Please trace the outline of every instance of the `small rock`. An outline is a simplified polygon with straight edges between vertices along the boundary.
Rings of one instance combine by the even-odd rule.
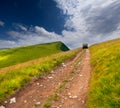
[[[79,96],[73,96],[72,98],[74,99],[78,97]]]
[[[3,102],[6,104],[9,102],[5,101]]]
[[[0,108],[5,108],[5,107],[1,105]]]
[[[64,99],[67,100],[66,96]]]
[[[62,105],[59,105],[59,107],[62,107]]]
[[[54,71],[51,71],[51,73],[54,73]]]
[[[82,74],[78,76],[84,76]]]
[[[63,62],[62,65],[63,67],[67,67],[66,66]]]
[[[71,93],[68,93],[68,95],[71,95]]]
[[[43,87],[42,83],[40,86]]]
[[[33,99],[34,103],[36,100],[37,99]]]
[[[14,97],[10,99],[10,105],[12,103],[16,103],[16,98]]]
[[[38,87],[40,84],[41,83],[37,83]]]
[[[72,98],[71,94],[69,97],[70,98]]]
[[[36,101],[35,106],[39,106],[41,103],[42,102],[37,102]]]
[[[51,77],[47,77],[50,79],[53,79],[52,75]]]
[[[55,94],[58,96],[60,96],[60,94],[58,93]]]
[[[78,96],[71,96],[70,94],[69,98],[74,99],[78,98]]]
[[[83,99],[82,101],[83,105],[85,102]]]
[[[24,103],[27,103],[27,100],[24,100]]]

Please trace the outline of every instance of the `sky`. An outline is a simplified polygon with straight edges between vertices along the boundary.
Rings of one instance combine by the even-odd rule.
[[[85,42],[86,42],[90,45],[108,40],[109,40],[120,37],[120,1],[118,0],[0,0],[0,48],[9,48],[29,45],[36,44],[51,42],[57,41],[61,41],[65,43],[68,47],[72,49],[80,47]]]

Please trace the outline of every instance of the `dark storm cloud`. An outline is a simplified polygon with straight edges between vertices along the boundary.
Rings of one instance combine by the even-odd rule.
[[[89,31],[96,34],[106,34],[111,33],[117,30],[117,29],[120,24],[120,1],[119,1],[112,3],[113,4],[106,6],[108,7],[103,8],[96,13],[96,16],[91,16],[87,18],[86,17],[86,21],[89,25],[88,27],[88,31]]]

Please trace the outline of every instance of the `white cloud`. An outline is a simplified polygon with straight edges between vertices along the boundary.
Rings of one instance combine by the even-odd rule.
[[[9,31],[7,34],[13,38],[21,38],[22,37],[20,33],[15,31]]]
[[[19,28],[24,31],[27,31],[27,28],[26,27],[22,25],[18,25]]]
[[[15,27],[15,28],[23,31],[27,31],[27,27],[24,26],[24,25],[16,23],[13,23],[13,27]]]
[[[20,46],[29,45],[43,43],[49,42],[58,41],[58,38],[61,37],[57,34],[53,32],[49,32],[43,28],[38,26],[34,26],[36,27],[31,27],[26,31],[19,32],[17,31],[10,31],[6,34],[8,35],[16,41],[11,40],[13,41],[4,40],[0,40],[0,48],[11,47],[16,47]]]
[[[49,32],[42,27],[36,26],[35,27],[35,32],[41,36],[46,37],[44,36],[51,37],[56,37],[58,35],[53,32]]]
[[[62,41],[71,48],[76,48],[81,46],[83,42],[87,42],[90,44],[91,44],[107,40],[120,37],[120,12],[120,1],[118,0],[72,0],[53,0],[57,3],[57,7],[61,9],[63,12],[63,14],[67,15],[67,18],[64,27],[68,28],[62,31],[62,35],[59,35],[54,32],[50,32],[45,29],[45,28],[37,26],[37,24],[34,28],[33,26],[27,28],[21,24],[18,25],[18,27],[22,30],[21,32],[11,31],[8,32],[8,35],[15,39],[17,39],[17,41],[3,41],[2,45],[6,42],[7,42],[13,46],[29,45],[33,44],[49,42],[56,41]],[[0,45],[1,47],[1,42]]]
[[[120,25],[120,14],[119,16],[120,10],[120,1],[118,0],[79,0],[53,0],[57,3],[57,7],[61,9],[63,12],[63,14],[68,15],[68,19],[66,21],[64,26],[69,30],[63,30],[63,40],[73,48],[81,46],[81,44],[85,41],[86,41],[90,44],[91,44],[107,40],[115,38],[120,37],[118,30],[118,26]]]
[[[4,26],[5,23],[2,21],[0,21],[0,26]]]
[[[0,40],[0,48],[7,48],[16,46],[16,45],[15,41],[4,40]]]

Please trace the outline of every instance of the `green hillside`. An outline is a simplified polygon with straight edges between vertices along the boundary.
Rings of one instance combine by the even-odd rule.
[[[41,44],[30,46],[22,47],[9,49],[5,50],[1,50],[0,53],[0,68],[6,67],[17,64],[31,60],[38,58],[39,58],[51,55],[51,54],[60,53],[58,52],[68,51],[69,49],[61,42],[54,42],[52,43]]]
[[[90,88],[87,105],[87,108],[120,108],[120,39],[115,39],[117,40],[113,40],[106,42],[94,45],[90,47],[91,53],[91,63],[93,67],[91,83],[90,84]]]
[[[80,49],[75,49],[77,50],[72,50],[68,51],[55,54],[49,55],[51,56],[44,57],[27,62],[26,61],[27,66],[20,68],[16,69],[16,68],[19,64],[14,66],[13,65],[11,70],[4,71],[6,72],[1,72],[0,75],[0,106],[1,104],[1,103],[5,101],[6,99],[7,98],[15,93],[16,90],[18,90],[23,87],[30,81],[31,81],[31,79],[35,78],[35,79],[40,77],[44,74],[46,74],[50,72],[57,66],[64,62],[64,61],[69,59],[70,58],[74,56],[80,51],[82,50]],[[24,63],[21,63],[21,65],[24,65]]]

